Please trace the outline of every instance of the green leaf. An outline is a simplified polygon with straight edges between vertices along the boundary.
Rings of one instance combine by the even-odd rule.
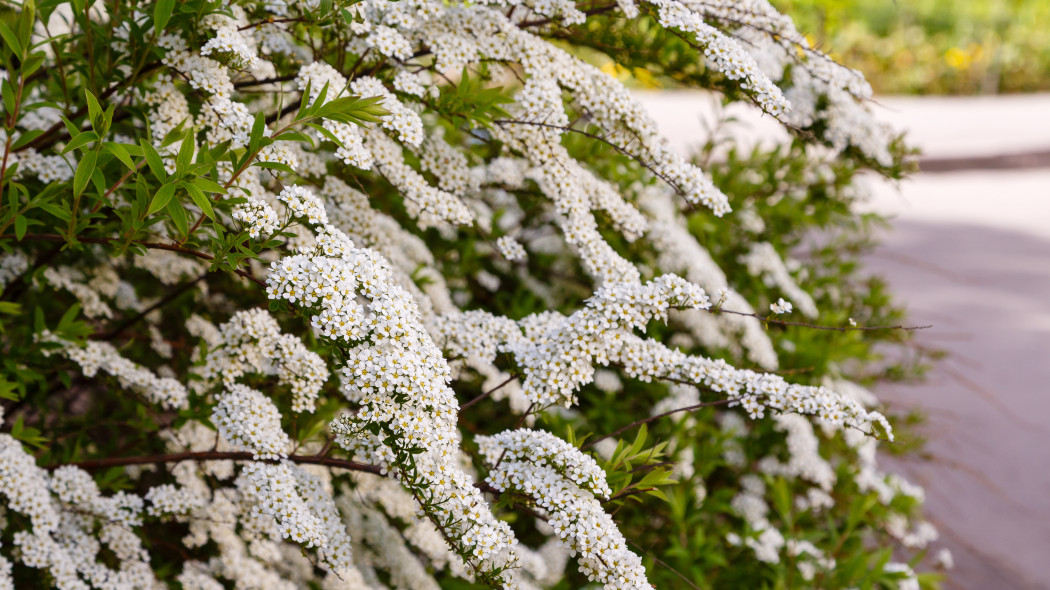
[[[74,322],[80,311],[81,307],[80,303],[75,303],[63,313],[55,329],[56,332],[63,332],[72,327]]]
[[[26,217],[22,215],[18,215],[15,220],[15,234],[18,241],[22,240],[26,232],[27,228],[27,221]]]
[[[173,9],[175,5],[175,0],[158,0],[154,8],[154,12],[153,16],[154,22],[154,30],[158,35],[163,31],[171,17]]]
[[[43,134],[44,130],[40,129],[32,129],[21,134],[17,140],[13,143],[12,148],[16,150],[29,143],[38,137]]]
[[[384,97],[373,97],[363,98],[351,96],[334,99],[323,105],[311,114],[308,118],[322,118],[350,124],[362,125],[366,123],[375,122],[390,112],[380,105]]]
[[[299,108],[295,120],[300,120],[306,111],[309,104],[311,92],[311,81],[308,80],[302,95]],[[327,81],[325,87],[327,89]]]
[[[275,138],[278,141],[294,141],[307,143],[312,147],[314,147],[313,140],[307,135],[301,132],[293,130],[288,130],[283,132]]]
[[[61,153],[67,153],[73,150],[81,147],[91,142],[99,140],[99,136],[93,131],[87,131],[80,134],[70,140],[62,151]]]
[[[179,200],[170,200],[166,209],[170,215],[173,222],[180,235],[186,235],[188,232],[188,222],[185,209]]]
[[[140,139],[140,145],[143,150],[144,156],[150,169],[156,178],[162,182],[167,179],[167,174],[164,167],[163,161],[154,147],[144,139]]]
[[[264,114],[260,113],[257,113],[251,130],[248,151],[253,152],[258,148],[259,142],[263,136],[264,130],[266,127]]]
[[[70,135],[72,137],[78,136],[81,132],[80,128],[74,124],[69,120],[60,114],[59,117],[63,123],[67,131]]]
[[[194,151],[194,134],[191,129],[184,137],[177,156],[177,167],[182,171],[192,163]]]
[[[0,35],[6,45],[10,48],[12,52],[20,58],[24,56],[24,51],[21,44],[13,30],[0,20]]]
[[[93,151],[89,151],[84,154],[77,167],[74,178],[73,186],[74,192],[74,196],[80,196],[83,192],[87,185],[95,168],[97,157],[97,152]]]
[[[33,74],[44,62],[46,57],[42,52],[36,52],[24,60],[22,66],[22,75],[27,78]]]
[[[162,209],[168,205],[175,193],[175,185],[172,183],[166,183],[159,188],[153,198],[147,210],[147,215],[151,215]]]
[[[294,173],[294,170],[292,168],[285,164],[277,162],[272,162],[258,161],[253,164],[253,166],[269,169],[273,169],[288,173]]]
[[[15,111],[16,101],[11,80],[5,79],[0,82],[0,96],[1,94],[6,113],[13,114]]]
[[[307,123],[305,124],[314,129],[338,146],[344,147],[340,140],[330,131],[322,126],[314,123]]]
[[[222,186],[211,180],[203,177],[199,177],[193,180],[193,184],[198,188],[205,192],[224,194],[227,192]]]
[[[210,199],[205,195],[203,191],[194,184],[188,183],[183,183],[189,195],[194,202],[208,218],[214,220],[215,218],[214,211]]]
[[[19,40],[24,47],[29,47],[34,26],[35,16],[35,5],[33,0],[24,0],[22,3],[22,9],[18,21],[18,28]]]
[[[20,396],[15,392],[17,388],[17,384],[0,377],[0,399],[6,399],[14,401],[20,401]]]
[[[124,145],[122,144],[111,142],[105,142],[102,146],[106,149],[121,161],[126,166],[131,169],[136,169],[136,165]]]
[[[103,126],[103,120],[102,115],[103,111],[97,99],[90,91],[85,88],[84,90],[89,112],[89,117],[94,128],[98,130],[101,130]]]

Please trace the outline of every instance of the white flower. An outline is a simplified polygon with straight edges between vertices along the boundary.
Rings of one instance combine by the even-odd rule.
[[[782,298],[779,298],[777,302],[770,304],[770,311],[774,314],[787,314],[791,313],[793,309],[793,305],[789,302]]]

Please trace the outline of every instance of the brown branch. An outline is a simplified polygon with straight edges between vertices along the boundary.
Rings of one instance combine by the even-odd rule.
[[[154,311],[166,305],[196,285],[207,277],[207,272],[198,277],[185,283],[152,305],[103,334],[92,336],[93,339],[106,340],[111,340],[117,336],[126,329],[138,322]]]
[[[559,130],[566,132],[573,132],[606,144],[622,155],[637,162],[663,181],[673,189],[678,194],[684,196],[682,189],[671,179],[657,170],[650,164],[642,160],[640,156],[633,154],[625,148],[599,135],[586,131],[570,127],[541,122],[514,120],[503,119],[492,121],[498,125],[503,126],[511,124],[536,126]]]
[[[926,329],[934,327],[932,325],[910,326],[897,325],[893,326],[834,326],[820,325],[801,322],[793,322],[774,319],[770,316],[764,316],[757,314],[724,309],[720,308],[712,308],[704,311],[715,314],[723,313],[756,318],[764,322],[780,325],[804,327],[815,329],[836,331],[841,332],[891,330],[913,331]]]
[[[298,75],[298,74],[289,74],[284,76],[261,79],[246,80],[233,83],[234,88],[242,88],[290,81],[295,79]]]
[[[12,151],[19,152],[27,149],[45,147],[54,143],[59,138],[56,134],[64,129],[64,123],[61,121],[55,123],[42,134],[26,144]],[[122,80],[114,84],[102,92],[97,98],[100,103],[115,93],[126,84],[132,81],[130,77]],[[161,62],[157,61],[146,66],[135,75],[136,78],[162,66]],[[73,113],[68,119],[72,122],[88,113],[86,105]]]
[[[481,401],[508,384],[518,377],[516,375],[512,375],[503,382],[491,389],[477,396],[460,407],[460,411],[470,407]]]
[[[265,19],[248,24],[238,28],[238,31],[242,31],[268,24],[289,23],[306,22],[306,18],[300,17],[276,18],[271,16]]]
[[[672,410],[653,416],[633,422],[611,433],[602,436],[593,440],[582,447],[581,450],[585,450],[592,447],[600,441],[616,436],[626,431],[642,425],[677,413],[689,411],[705,407],[723,405],[741,401],[739,398],[728,398],[705,402]]]
[[[139,241],[130,242],[151,249],[160,249],[190,255],[206,261],[212,262],[216,259],[209,254],[180,246],[176,244],[169,244]],[[25,234],[21,240],[57,242],[69,242],[65,236],[54,234]],[[76,237],[76,241],[83,243],[104,244],[110,244],[124,242],[118,238],[102,238]],[[233,272],[265,288],[266,283],[245,270],[234,268]],[[0,240],[17,238],[12,234],[0,235]]]
[[[76,462],[46,465],[44,469],[53,470],[66,465],[72,465],[87,470],[124,466],[163,463],[176,463],[186,461],[208,461],[225,460],[258,461],[251,452],[234,452],[200,451],[129,457],[107,457]],[[301,464],[312,464],[382,475],[382,468],[378,466],[346,460],[332,458],[321,455],[289,455],[288,460]]]

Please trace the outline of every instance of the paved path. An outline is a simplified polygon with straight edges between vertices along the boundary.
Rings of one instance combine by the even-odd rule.
[[[947,350],[949,358],[937,365],[923,385],[880,387],[879,396],[898,407],[920,407],[928,414],[929,462],[898,462],[898,468],[927,489],[927,513],[940,526],[943,544],[952,548],[957,563],[949,587],[965,589],[1050,589],[1050,324],[1050,169],[920,174],[897,187],[868,180],[874,199],[866,206],[891,216],[893,223],[880,248],[867,260],[870,268],[888,279],[896,296],[908,305],[913,322],[935,326],[918,334],[917,344]],[[883,116],[932,157],[974,157],[1050,149],[1050,95],[982,98],[880,98]],[[708,135],[702,122],[716,119],[712,100],[701,95],[673,92],[641,95],[677,147],[683,149],[703,141]],[[733,133],[751,143],[769,143],[784,138],[774,123],[744,109],[730,111],[745,120]]]

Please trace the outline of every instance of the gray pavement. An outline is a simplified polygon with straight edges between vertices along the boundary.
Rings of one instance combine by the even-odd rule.
[[[1050,168],[920,174],[896,187],[868,179],[872,198],[866,207],[886,214],[893,220],[880,248],[867,260],[870,269],[888,279],[897,298],[907,304],[913,323],[934,325],[916,336],[917,345],[944,350],[949,357],[934,367],[924,384],[882,386],[876,393],[897,408],[919,407],[926,413],[929,460],[898,461],[894,466],[927,489],[927,513],[943,535],[935,545],[951,547],[957,563],[948,587],[966,589],[1050,589],[1050,276]],[[933,157],[972,157],[1050,149],[1050,95],[982,98],[881,98],[880,113],[896,128],[907,131],[912,142]],[[700,93],[640,94],[676,147],[684,150],[703,141],[718,113],[713,101]],[[751,143],[779,142],[784,136],[775,123],[744,108],[729,112],[744,122],[734,126],[734,136]]]

